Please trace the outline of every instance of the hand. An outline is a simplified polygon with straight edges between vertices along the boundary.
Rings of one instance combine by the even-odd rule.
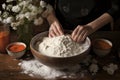
[[[63,35],[63,33],[64,35],[63,30],[60,23],[56,21],[54,21],[51,25],[49,31],[49,37],[53,37]]]
[[[93,29],[89,26],[85,25],[85,26],[78,25],[72,33],[72,35],[71,35],[73,40],[76,42],[81,42],[85,40],[87,36],[93,32]]]

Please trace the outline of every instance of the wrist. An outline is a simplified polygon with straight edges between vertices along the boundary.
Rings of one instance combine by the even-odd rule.
[[[87,25],[84,25],[84,28],[85,26],[88,31],[88,35],[89,35],[96,31],[93,27],[93,26],[89,24],[85,24]]]
[[[87,26],[88,26],[94,31],[98,30],[97,29],[97,24],[92,22],[88,23]]]
[[[53,22],[58,21],[54,13],[55,12],[53,12],[49,14],[47,18],[49,24],[51,25]]]

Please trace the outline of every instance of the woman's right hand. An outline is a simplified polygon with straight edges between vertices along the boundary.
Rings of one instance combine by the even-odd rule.
[[[53,37],[63,35],[64,33],[61,25],[58,21],[54,21],[51,25],[49,29],[49,37]]]

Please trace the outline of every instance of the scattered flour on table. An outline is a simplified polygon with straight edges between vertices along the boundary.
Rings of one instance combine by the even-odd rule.
[[[45,37],[41,43],[40,42],[38,50],[42,53],[49,56],[60,57],[68,57],[76,55],[83,52],[87,49],[88,49],[89,45],[87,44],[89,44],[86,40],[85,43],[81,44],[75,42],[69,37],[71,36],[65,35],[67,36],[63,35],[62,36],[54,37],[53,38]]]
[[[108,74],[113,75],[116,70],[118,70],[118,65],[113,63],[108,64],[110,65],[104,66],[103,65],[103,70],[107,71]]]
[[[68,68],[70,69],[64,70],[59,70],[52,68],[46,66],[41,63],[37,60],[33,59],[34,60],[24,61],[24,60],[20,63],[17,65],[21,66],[22,70],[23,69],[22,73],[27,74],[30,76],[39,78],[43,77],[42,78],[50,80],[48,79],[54,79],[58,77],[65,78],[70,78],[75,77],[76,73],[78,74],[76,75],[82,76],[80,77],[84,77],[84,73],[83,72],[77,73],[79,72],[77,71],[81,71],[80,68],[81,70],[81,66],[80,65],[76,65],[72,67]]]
[[[99,67],[96,62],[96,60],[94,64],[94,61],[90,62],[88,62],[89,64],[92,63],[91,65],[87,66],[85,66],[86,64],[79,65],[79,64],[68,68],[64,70],[57,70],[53,68],[48,67],[39,62],[38,60],[34,59],[33,60],[25,61],[26,60],[21,61],[18,65],[22,68],[22,72],[20,73],[26,74],[32,77],[43,78],[48,80],[52,80],[50,79],[55,80],[57,77],[66,78],[64,79],[69,78],[73,79],[76,78],[78,76],[82,78],[84,78],[86,73],[88,73],[89,70],[91,74],[92,75],[96,75],[98,73]],[[116,64],[110,63],[109,65],[105,66],[103,66],[103,70],[107,71],[108,74],[112,75],[114,74],[117,69],[118,71],[118,65]],[[86,67],[88,68],[85,68]]]

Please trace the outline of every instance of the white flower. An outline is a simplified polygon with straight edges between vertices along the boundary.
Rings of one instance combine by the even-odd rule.
[[[25,1],[23,1],[18,4],[19,6],[23,6],[25,3]]]
[[[22,9],[17,5],[12,7],[12,11],[17,13]]]
[[[29,8],[31,11],[32,12],[37,14],[38,12],[38,8],[35,6],[31,5]]]
[[[11,10],[13,6],[12,5],[8,5],[6,8],[6,10],[10,11]]]
[[[2,13],[2,11],[0,11],[0,16]]]
[[[17,30],[17,26],[20,26],[22,24],[19,22],[13,22],[12,21],[11,26],[14,30]]]
[[[108,74],[113,75],[114,73],[118,68],[119,67],[115,64],[112,63],[107,66],[105,66],[104,65],[103,70],[107,71]]]
[[[10,23],[15,19],[13,17],[9,17],[6,19],[6,23]]]
[[[96,74],[99,69],[98,65],[96,64],[91,64],[89,67],[90,72],[94,75]]]
[[[9,23],[11,23],[13,21],[13,17],[9,17],[5,19],[4,18],[2,22],[6,24]]]
[[[2,18],[0,16],[0,20],[2,23]]]
[[[16,15],[16,20],[23,20],[25,18],[25,14],[20,14]]]
[[[46,2],[41,0],[40,2],[40,6],[43,8],[44,8],[48,5],[47,4]]]
[[[17,22],[13,22],[11,23],[11,27],[14,27],[12,28],[17,29],[17,27],[24,24],[24,20],[20,20]]]
[[[28,13],[25,13],[25,17],[28,19],[29,19],[31,15],[30,12],[26,12]]]
[[[2,7],[5,11],[6,6],[5,2],[3,5],[2,3]]]
[[[5,20],[4,18],[2,22],[6,24],[7,22],[6,18]]]
[[[14,1],[15,0],[6,0],[7,3]]]
[[[23,0],[17,0],[21,2]]]
[[[34,20],[34,24],[37,25],[41,25],[43,22],[43,20],[40,16],[39,18]]]
[[[26,24],[25,21],[25,20],[29,20],[27,21],[37,24],[35,25],[39,25],[43,23],[43,19],[39,16],[42,16],[43,8],[41,7],[45,7],[45,4],[47,7],[47,4],[43,2],[39,3],[39,0],[38,1],[37,5],[35,4],[34,5],[34,0],[5,0],[7,2],[1,5],[2,9],[2,12],[0,9],[0,21],[6,23],[10,24],[13,29],[16,30],[18,26]],[[13,1],[17,4],[13,5]],[[35,3],[36,3],[37,0],[35,0]]]
[[[13,27],[12,26],[13,30],[17,30],[17,27]]]
[[[20,6],[28,6],[29,5],[29,1],[23,1],[18,4]]]
[[[31,4],[29,4],[28,8],[30,11],[33,5]]]
[[[30,21],[34,19],[35,18],[35,14],[33,13],[27,12],[26,14],[25,12],[25,17]]]
[[[3,12],[2,16],[5,18],[7,18],[9,15],[9,13],[7,12]]]
[[[38,13],[44,12],[43,11],[43,10],[40,6],[38,9]]]

